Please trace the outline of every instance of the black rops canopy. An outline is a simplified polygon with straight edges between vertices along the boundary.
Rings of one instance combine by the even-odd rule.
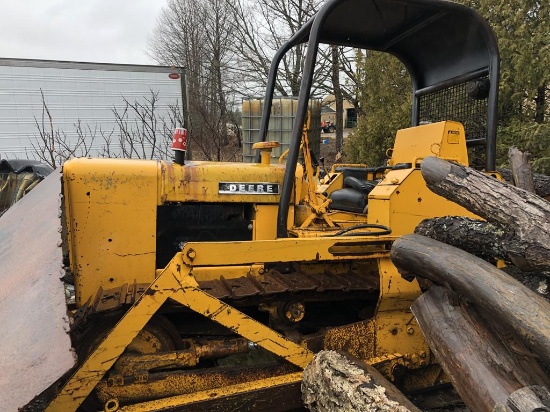
[[[387,52],[394,55],[402,61],[409,71],[413,86],[412,125],[418,125],[421,116],[423,96],[443,91],[472,80],[482,80],[481,90],[490,85],[487,96],[482,137],[469,138],[470,145],[486,144],[486,170],[495,170],[496,134],[496,118],[499,72],[499,58],[496,40],[488,24],[477,12],[463,5],[440,0],[328,0],[313,18],[300,29],[276,54],[270,69],[260,130],[262,140],[266,139],[275,82],[279,64],[284,54],[294,46],[302,42],[309,42],[295,120],[292,132],[283,191],[281,196],[278,221],[278,237],[287,237],[286,224],[289,204],[304,121],[307,113],[308,103],[319,43],[331,44]]]

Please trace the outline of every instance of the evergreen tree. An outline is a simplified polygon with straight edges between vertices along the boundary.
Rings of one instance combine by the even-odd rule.
[[[509,146],[517,146],[520,150],[529,151],[532,155],[534,172],[550,174],[550,22],[550,3],[546,0],[519,0],[512,2],[501,0],[463,0],[464,4],[476,8],[488,21],[495,33],[499,46],[501,61],[501,77],[499,95],[499,128],[497,137],[498,147],[498,161],[502,166],[506,163]]]
[[[507,154],[509,146],[516,146],[522,150],[531,152],[534,171],[550,174],[550,15],[550,3],[546,0],[517,0],[513,2],[502,0],[460,0],[465,4],[477,10],[486,18],[496,34],[501,56],[501,74],[499,96],[499,118],[497,163],[504,166],[507,162]],[[358,128],[347,142],[346,153],[350,161],[374,164],[383,161],[381,154],[390,146],[397,129],[410,125],[410,83],[402,65],[395,58],[370,52],[357,52],[358,83],[360,90],[359,100],[365,115],[359,118]]]
[[[395,134],[398,129],[410,126],[411,122],[411,80],[403,64],[396,58],[386,53],[367,51],[357,51],[356,57],[359,100],[364,114],[360,117],[357,128],[348,138],[345,150],[348,159],[353,162],[361,162],[375,167],[384,163],[386,150],[392,147]]]

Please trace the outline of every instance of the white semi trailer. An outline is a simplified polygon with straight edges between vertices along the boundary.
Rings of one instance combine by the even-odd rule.
[[[93,156],[159,158],[165,157],[174,126],[183,126],[186,101],[185,96],[185,76],[182,68],[153,66],[14,59],[0,58],[0,159],[36,159],[50,163],[63,160],[73,149],[76,156]]]

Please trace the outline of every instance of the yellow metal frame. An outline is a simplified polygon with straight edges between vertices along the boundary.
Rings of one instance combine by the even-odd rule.
[[[136,336],[167,299],[171,299],[217,322],[243,337],[274,354],[303,369],[313,357],[313,353],[306,348],[293,342],[266,326],[200,289],[193,273],[194,267],[223,266],[239,265],[243,272],[233,271],[234,276],[246,274],[256,263],[266,261],[266,256],[270,256],[270,261],[332,261],[387,257],[388,253],[383,243],[371,244],[363,238],[346,237],[348,238],[317,238],[285,239],[248,242],[188,243],[173,259],[115,326],[66,383],[58,395],[48,407],[46,411],[59,411],[76,410]],[[384,237],[385,242],[393,241],[394,237]],[[364,245],[358,244],[358,240],[364,241]],[[213,247],[218,253],[211,253]]]
[[[154,401],[144,402],[137,405],[126,406],[118,409],[121,412],[134,412],[151,411],[165,409],[175,408],[182,405],[186,405],[210,400],[220,395],[220,388],[200,392],[172,397]],[[229,396],[249,392],[279,385],[284,385],[301,382],[302,378],[302,372],[296,372],[290,374],[233,385],[223,388],[223,396]]]
[[[301,368],[305,368],[314,355],[311,351],[285,338],[268,327],[230,306],[202,291],[191,273],[191,268],[185,264],[181,253],[176,255],[166,268],[122,318],[114,328],[84,362],[64,386],[59,394],[45,411],[63,411],[76,410],[127,347],[166,300],[170,298],[189,308],[202,314],[228,328],[245,338]]]

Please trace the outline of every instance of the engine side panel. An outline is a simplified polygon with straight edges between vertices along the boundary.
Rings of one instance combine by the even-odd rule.
[[[159,203],[180,202],[228,202],[251,203],[278,204],[286,166],[277,164],[273,165],[233,163],[200,162],[189,162],[184,166],[168,163],[161,163],[161,181],[159,187]]]
[[[93,297],[100,288],[107,289],[126,284],[143,283],[151,283],[155,278],[157,189],[158,162],[148,161],[113,159],[75,159],[65,163],[63,173],[70,265],[75,281],[76,304],[80,307]]]
[[[285,170],[284,165],[266,165],[234,163],[190,162],[183,166],[155,161],[116,159],[82,159],[67,161],[63,168],[66,220],[70,267],[75,279],[76,306],[80,307],[96,298],[113,301],[113,305],[102,303],[103,310],[123,303],[149,284],[155,279],[155,269],[163,268],[186,241],[252,240],[258,238],[273,238],[276,227],[276,216],[273,212],[278,204]],[[115,291],[102,295],[97,293],[106,290]]]

